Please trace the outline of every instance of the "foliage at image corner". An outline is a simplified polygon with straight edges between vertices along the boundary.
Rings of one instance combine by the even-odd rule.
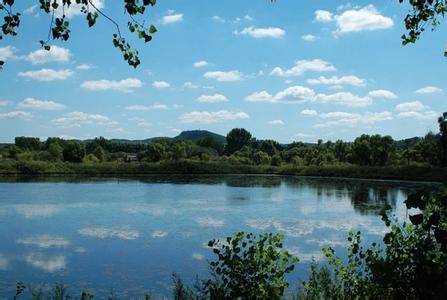
[[[349,232],[348,261],[344,262],[341,258],[337,257],[333,248],[324,248],[323,252],[327,260],[327,265],[312,263],[309,279],[303,282],[297,299],[442,299],[447,291],[447,186],[437,191],[422,191],[408,197],[405,203],[408,209],[415,209],[420,211],[409,215],[410,223],[398,221],[395,217],[390,215],[390,207],[385,207],[381,213],[382,218],[389,231],[383,236],[383,245],[372,243],[369,248],[363,245],[360,232]]]

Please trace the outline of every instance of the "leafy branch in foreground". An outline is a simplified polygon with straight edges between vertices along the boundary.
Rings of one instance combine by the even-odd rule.
[[[71,32],[70,27],[70,23],[66,14],[69,9],[74,9],[85,15],[86,20],[89,27],[94,27],[100,15],[110,21],[116,28],[116,32],[113,36],[113,45],[121,51],[124,59],[130,66],[137,67],[140,63],[139,52],[130,45],[122,34],[119,24],[113,18],[106,14],[91,0],[39,0],[39,9],[46,14],[50,16],[50,23],[48,35],[45,40],[40,40],[40,44],[43,49],[50,51],[51,47],[49,43],[51,39],[56,40],[67,41],[70,37]],[[156,4],[156,0],[124,0],[124,12],[130,17],[127,26],[129,31],[136,34],[138,38],[147,43],[152,40],[152,36],[157,30],[154,25],[147,26],[144,21],[142,22],[134,18],[144,15],[148,7],[152,7]],[[0,40],[5,36],[17,36],[22,16],[21,13],[14,11],[15,0],[0,0],[0,13],[3,13],[3,24],[1,25]],[[4,65],[4,61],[0,61],[0,68]]]
[[[447,12],[447,0],[408,0],[411,7],[410,11],[405,18],[404,21],[407,32],[407,34],[402,35],[402,43],[404,46],[410,43],[415,43],[419,39],[421,35],[427,28],[427,27],[431,27],[432,31],[436,29],[440,24],[439,18],[444,17]],[[447,57],[447,51],[445,51],[443,56]],[[399,0],[400,4],[404,2],[404,0]]]

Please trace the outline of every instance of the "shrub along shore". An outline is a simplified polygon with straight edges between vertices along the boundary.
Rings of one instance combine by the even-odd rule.
[[[352,178],[367,179],[400,180],[447,182],[447,168],[443,167],[413,165],[409,166],[363,166],[344,164],[346,165],[316,166],[304,166],[284,165],[278,166],[262,165],[235,164],[230,162],[214,161],[194,161],[190,160],[172,161],[167,161],[155,163],[145,162],[134,162],[130,163],[122,162],[73,163],[63,162],[24,161],[5,160],[0,162],[0,175],[6,176],[23,175],[69,176],[130,176],[174,174],[191,175],[242,174],[265,175],[279,175]]]

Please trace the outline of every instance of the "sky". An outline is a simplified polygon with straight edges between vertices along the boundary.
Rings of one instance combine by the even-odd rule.
[[[15,136],[57,137],[84,139],[100,136],[108,138],[141,139],[158,136],[175,136],[184,130],[208,130],[224,135],[234,127],[244,127],[259,139],[272,139],[282,142],[328,140],[352,140],[363,133],[389,135],[396,139],[421,136],[430,131],[438,132],[437,118],[446,108],[447,83],[445,76],[447,61],[443,54],[447,44],[447,24],[442,24],[435,32],[427,31],[415,45],[401,46],[401,37],[405,30],[403,21],[409,7],[389,0],[348,2],[335,0],[294,1],[238,0],[215,1],[205,0],[161,0],[143,16],[146,24],[154,24],[158,30],[151,42],[145,45],[126,30],[128,17],[123,13],[122,1],[94,0],[98,6],[121,25],[123,33],[140,52],[141,65],[136,69],[129,67],[111,43],[115,27],[106,19],[100,16],[95,27],[89,30],[84,17],[73,9],[67,13],[71,26],[71,38],[68,42],[51,41],[51,52],[40,49],[39,41],[46,38],[51,18],[36,7],[37,0],[16,3],[16,10],[23,13],[19,36],[0,40],[0,58],[7,62],[0,74],[0,142],[12,142]]]

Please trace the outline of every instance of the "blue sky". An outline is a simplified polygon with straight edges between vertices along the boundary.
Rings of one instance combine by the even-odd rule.
[[[273,4],[265,0],[236,1],[180,0],[165,0],[158,3],[144,18],[156,25],[159,30],[148,45],[131,38],[132,44],[140,50],[142,63],[136,70],[128,66],[110,43],[115,28],[104,18],[99,18],[97,26],[88,31],[84,16],[71,15],[72,37],[68,42],[55,42],[49,54],[39,49],[38,41],[46,37],[50,18],[32,6],[39,1],[22,1],[16,8],[24,12],[19,36],[1,40],[0,55],[7,63],[0,75],[0,142],[11,142],[15,136],[61,137],[86,139],[97,136],[116,138],[139,139],[156,136],[176,136],[181,130],[204,129],[224,134],[234,127],[244,127],[258,138],[274,139],[281,142],[352,139],[363,133],[389,134],[397,139],[423,135],[430,130],[437,131],[436,118],[446,109],[445,102],[447,87],[445,76],[447,61],[442,55],[447,43],[445,23],[434,32],[427,32],[417,44],[402,47],[400,37],[404,32],[403,19],[408,8],[395,1],[357,1],[351,3],[332,0],[298,1],[280,0]],[[96,0],[103,10],[121,23],[124,33],[127,20],[120,6],[109,0]]]

